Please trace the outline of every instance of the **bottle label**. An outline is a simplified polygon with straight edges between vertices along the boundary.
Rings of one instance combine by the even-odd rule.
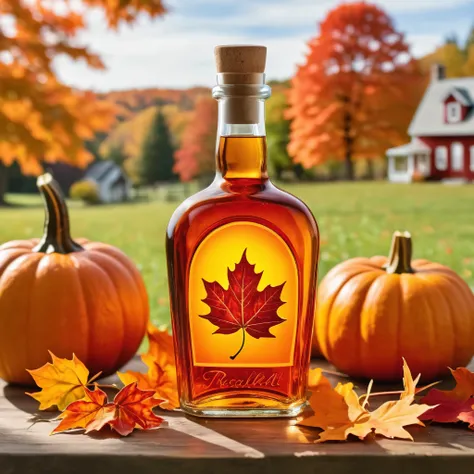
[[[195,366],[212,367],[215,372],[209,376],[219,377],[219,368],[243,367],[248,368],[288,367],[293,365],[295,342],[298,318],[298,275],[296,262],[290,248],[279,235],[267,227],[253,222],[242,221],[224,225],[211,232],[198,247],[193,257],[189,273],[188,304],[193,361]]]

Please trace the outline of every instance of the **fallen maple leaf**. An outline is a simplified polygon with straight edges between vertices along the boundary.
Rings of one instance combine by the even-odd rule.
[[[470,429],[474,430],[474,404],[472,405],[471,406],[471,410],[468,412],[464,412],[460,413],[458,417],[460,421],[468,423]]]
[[[148,367],[148,372],[145,374],[137,372],[131,371],[124,373],[117,373],[120,379],[125,386],[131,383],[136,382],[141,390],[152,390],[156,397],[162,398],[160,407],[167,410],[172,410],[180,407],[177,389],[176,368],[174,365],[168,365],[164,367],[160,366],[153,357],[145,354],[141,356],[143,361]]]
[[[116,431],[123,436],[130,434],[135,427],[147,430],[159,427],[163,423],[164,419],[155,415],[151,409],[162,404],[164,400],[156,399],[154,391],[143,391],[138,388],[136,382],[123,388],[115,397],[113,402],[116,410],[115,417],[109,424]]]
[[[107,402],[107,394],[97,387],[93,392],[87,388],[84,389],[85,395],[83,399],[73,402],[57,417],[63,421],[53,430],[51,434],[54,434],[68,430],[81,428],[85,429],[90,422],[96,418],[102,418],[110,414],[110,407],[106,410]]]
[[[424,414],[420,419],[444,423],[452,423],[460,421],[469,423],[470,429],[474,428],[474,373],[470,372],[467,368],[462,367],[455,370],[450,369],[456,383],[454,390],[446,391],[436,389],[432,389],[421,401],[431,406],[436,405]]]
[[[62,421],[51,434],[55,434],[72,429],[84,429],[86,433],[99,430],[107,425],[123,436],[127,436],[136,428],[146,430],[157,428],[165,421],[153,413],[152,409],[164,401],[156,399],[153,391],[142,391],[137,386],[137,382],[124,387],[115,397],[113,402],[108,403],[106,394],[101,389],[97,388],[93,391],[85,389],[85,399],[71,403],[61,415]]]
[[[175,360],[173,336],[165,329],[156,328],[150,321],[147,327],[147,335],[149,343],[147,354],[151,356],[161,364],[159,365],[175,364]]]
[[[309,417],[298,423],[301,426],[322,428],[323,430],[317,442],[344,440],[351,434],[357,436],[362,439],[373,430],[366,423],[369,418],[368,412],[360,405],[357,395],[353,389],[353,384],[349,383],[343,384],[339,383],[334,389],[330,386],[324,385],[313,392],[309,402],[314,412],[313,416]]]
[[[309,390],[313,390],[317,388],[322,386],[326,386],[331,387],[331,385],[328,379],[324,376],[321,368],[315,368],[309,370],[308,379],[308,388]]]
[[[413,440],[412,435],[403,427],[417,424],[423,426],[425,425],[420,421],[419,417],[429,409],[428,405],[413,404],[414,393],[404,398],[402,393],[400,400],[386,402],[370,414],[369,424],[376,434],[382,435],[388,438],[396,438]]]
[[[89,372],[85,365],[73,354],[72,360],[65,359],[56,357],[51,351],[52,363],[48,363],[37,369],[28,371],[33,378],[35,382],[42,390],[35,393],[26,393],[30,396],[40,402],[39,410],[45,410],[56,405],[61,412],[71,403],[84,397],[86,386],[99,376],[98,374],[88,381]]]
[[[176,371],[172,336],[165,330],[160,330],[149,324],[147,331],[149,346],[148,352],[141,356],[142,360],[148,368],[148,372],[144,374],[139,372],[129,371],[122,373],[118,372],[117,374],[124,385],[128,385],[136,381],[140,390],[153,390],[156,397],[162,399],[161,408],[169,410],[179,408],[179,400],[177,388]]]
[[[232,334],[240,330],[242,331],[242,344],[235,354],[230,356],[233,361],[244,348],[246,333],[257,339],[264,337],[269,338],[275,338],[269,329],[286,321],[278,316],[277,311],[285,302],[280,299],[283,288],[286,282],[276,286],[267,285],[261,292],[257,288],[264,272],[255,273],[255,265],[250,264],[247,259],[246,250],[244,250],[240,262],[236,264],[234,271],[228,270],[228,278],[229,286],[227,290],[217,281],[209,282],[203,279],[204,284],[207,295],[202,301],[210,307],[210,313],[200,316],[219,328],[213,334]]]
[[[323,429],[317,442],[346,440],[349,435],[353,435],[361,439],[372,433],[378,434],[390,438],[414,439],[403,427],[415,424],[424,425],[418,417],[429,410],[430,406],[413,404],[415,395],[416,385],[419,379],[413,380],[408,366],[404,360],[403,364],[404,378],[404,389],[399,400],[386,402],[373,412],[369,412],[366,408],[369,392],[365,398],[364,404],[360,405],[360,399],[355,391],[352,383],[339,384],[333,389],[325,383],[316,387],[310,399],[310,405],[314,412],[312,416],[301,421],[299,425],[309,427],[315,427]]]

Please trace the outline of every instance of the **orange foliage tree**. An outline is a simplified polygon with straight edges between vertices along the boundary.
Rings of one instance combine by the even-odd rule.
[[[217,120],[217,104],[215,100],[209,97],[204,96],[198,99],[193,115],[183,132],[180,149],[175,154],[175,161],[174,172],[177,173],[182,181],[188,181],[196,177],[209,175],[214,171],[215,163],[216,134]]]
[[[101,59],[86,47],[78,44],[77,34],[87,27],[85,13],[91,7],[102,9],[109,27],[116,28],[121,22],[132,23],[142,11],[152,16],[164,14],[165,10],[160,0],[84,0],[73,2],[54,2],[46,0],[0,0],[0,84],[0,204],[3,200],[6,184],[6,168],[14,161],[18,162],[23,172],[27,174],[37,174],[41,172],[41,161],[63,161],[83,166],[93,158],[84,148],[84,141],[93,137],[95,132],[106,129],[113,117],[110,106],[98,100],[94,93],[74,90],[61,83],[52,67],[53,59],[59,56],[66,56],[74,60],[83,60],[92,68],[104,68]]]
[[[299,67],[290,87],[288,116],[292,121],[288,151],[295,161],[308,168],[329,160],[345,160],[347,179],[354,179],[353,159],[358,158],[370,159],[382,156],[387,148],[406,140],[406,129],[422,94],[424,80],[417,63],[410,55],[409,48],[402,34],[397,32],[390,17],[379,7],[363,2],[341,4],[329,13],[320,26],[320,35],[308,42],[309,49],[305,63]]]

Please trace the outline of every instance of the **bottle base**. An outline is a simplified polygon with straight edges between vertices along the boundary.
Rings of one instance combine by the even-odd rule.
[[[209,406],[185,404],[180,405],[183,412],[189,415],[199,417],[226,418],[292,418],[298,416],[305,408],[308,402],[304,401],[300,401],[284,407],[259,406],[253,407],[243,406],[239,407],[234,405],[222,406]]]

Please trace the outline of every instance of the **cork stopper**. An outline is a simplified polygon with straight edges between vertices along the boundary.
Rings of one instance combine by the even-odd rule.
[[[223,84],[257,84],[263,82],[263,75],[265,68],[267,48],[265,46],[251,45],[221,45],[215,47],[215,55],[217,71],[221,76]]]
[[[221,45],[215,47],[215,54],[217,70],[218,73],[265,73],[266,54],[267,50],[265,46],[249,45]]]
[[[221,113],[225,124],[257,124],[263,114],[263,106],[257,98],[264,83],[264,75],[267,49],[263,46],[249,45],[222,45],[215,48],[215,56],[219,85],[230,86],[232,91],[225,99],[225,106]]]

